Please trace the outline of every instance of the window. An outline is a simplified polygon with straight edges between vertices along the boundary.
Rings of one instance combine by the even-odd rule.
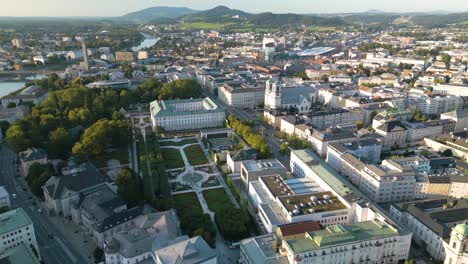
[[[454,248],[456,248],[456,242],[454,242],[452,246]]]

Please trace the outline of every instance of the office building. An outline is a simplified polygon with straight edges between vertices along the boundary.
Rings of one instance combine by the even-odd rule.
[[[289,172],[277,159],[266,159],[262,160],[246,160],[241,162],[240,169],[240,173],[241,179],[248,188],[250,182],[257,181],[260,176],[273,175],[279,175],[282,177],[286,178]]]
[[[33,248],[38,252],[38,246],[32,220],[30,218],[22,208],[20,208],[9,211],[0,214],[0,253],[3,253],[13,248],[23,245]]]

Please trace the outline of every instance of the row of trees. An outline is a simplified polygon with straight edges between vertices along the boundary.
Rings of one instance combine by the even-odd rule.
[[[238,134],[254,149],[258,151],[261,158],[267,158],[271,156],[271,153],[268,145],[260,134],[255,133],[251,127],[245,124],[238,119],[236,119],[233,115],[229,115],[228,118],[229,126],[233,128],[236,132]]]

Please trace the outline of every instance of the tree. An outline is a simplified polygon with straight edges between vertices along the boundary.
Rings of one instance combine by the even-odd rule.
[[[31,192],[38,197],[43,197],[43,194],[42,187],[55,173],[51,164],[45,164],[35,163],[30,166],[28,174],[26,180],[31,189]]]
[[[15,152],[19,152],[23,151],[27,149],[31,146],[31,142],[27,137],[27,135],[20,125],[15,124],[8,129],[6,134],[5,139],[7,143]]]
[[[68,158],[70,154],[72,146],[72,139],[68,132],[64,128],[60,127],[55,130],[49,133],[48,153],[50,157],[55,158],[60,158],[64,160]]]
[[[39,124],[42,130],[47,132],[52,130],[56,128],[59,124],[59,119],[54,116],[55,115],[49,114],[44,114],[40,116],[40,122]]]
[[[127,122],[124,120],[115,120],[101,119],[85,130],[80,141],[75,144],[72,149],[73,155],[82,160],[91,157],[96,157],[104,153],[104,152],[108,147],[123,148],[127,147],[129,136],[129,131]]]
[[[284,142],[280,144],[280,150],[279,150],[282,155],[286,155],[287,153],[288,148],[288,144],[285,142]]]
[[[450,55],[446,54],[442,54],[441,57],[441,61],[444,62],[444,63],[446,67],[446,69],[450,69],[451,57]]]
[[[164,84],[161,89],[158,97],[160,100],[175,99],[182,99],[197,98],[201,96],[202,92],[201,86],[199,85],[197,81],[190,79],[186,79],[182,80],[178,80],[168,83]]]
[[[447,157],[452,157],[453,155],[453,154],[451,149],[448,149],[444,150],[441,154],[442,156]]]
[[[97,247],[96,247],[93,252],[93,256],[94,256],[95,263],[99,263],[103,261],[104,259],[104,252],[101,248]]]
[[[329,80],[328,75],[325,74],[321,76],[320,79],[322,82],[328,82]]]
[[[210,217],[209,215],[194,211],[190,210],[186,210],[179,213],[179,217],[181,224],[180,224],[183,231],[191,237],[199,235],[202,235],[204,239],[208,244],[213,245],[216,237],[216,233]]]
[[[85,108],[77,108],[70,111],[69,110],[68,117],[69,121],[70,121],[75,125],[82,124],[80,125],[88,126],[92,121],[92,116],[91,111]]]
[[[10,123],[8,121],[2,120],[0,122],[0,130],[3,136],[5,136],[9,127],[10,127]]]
[[[220,232],[226,240],[233,241],[238,241],[249,236],[249,227],[250,221],[247,215],[243,211],[242,209],[235,208],[231,206],[227,206],[215,214],[215,220]]]
[[[305,71],[299,71],[301,72],[297,72],[293,75],[296,77],[302,78],[304,80],[309,80],[309,78]]]
[[[364,128],[364,122],[360,121],[355,123],[357,124],[356,125],[358,130]]]
[[[128,204],[131,207],[135,206],[142,203],[144,199],[143,190],[140,178],[128,169],[121,169],[116,179],[116,184],[118,188],[118,192]]]

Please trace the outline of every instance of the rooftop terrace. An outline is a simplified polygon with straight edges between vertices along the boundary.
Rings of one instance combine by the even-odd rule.
[[[321,192],[323,193],[305,194],[297,195],[283,196],[279,197],[280,202],[286,209],[290,214],[295,215],[302,215],[345,209],[347,208],[339,199],[330,192]]]

